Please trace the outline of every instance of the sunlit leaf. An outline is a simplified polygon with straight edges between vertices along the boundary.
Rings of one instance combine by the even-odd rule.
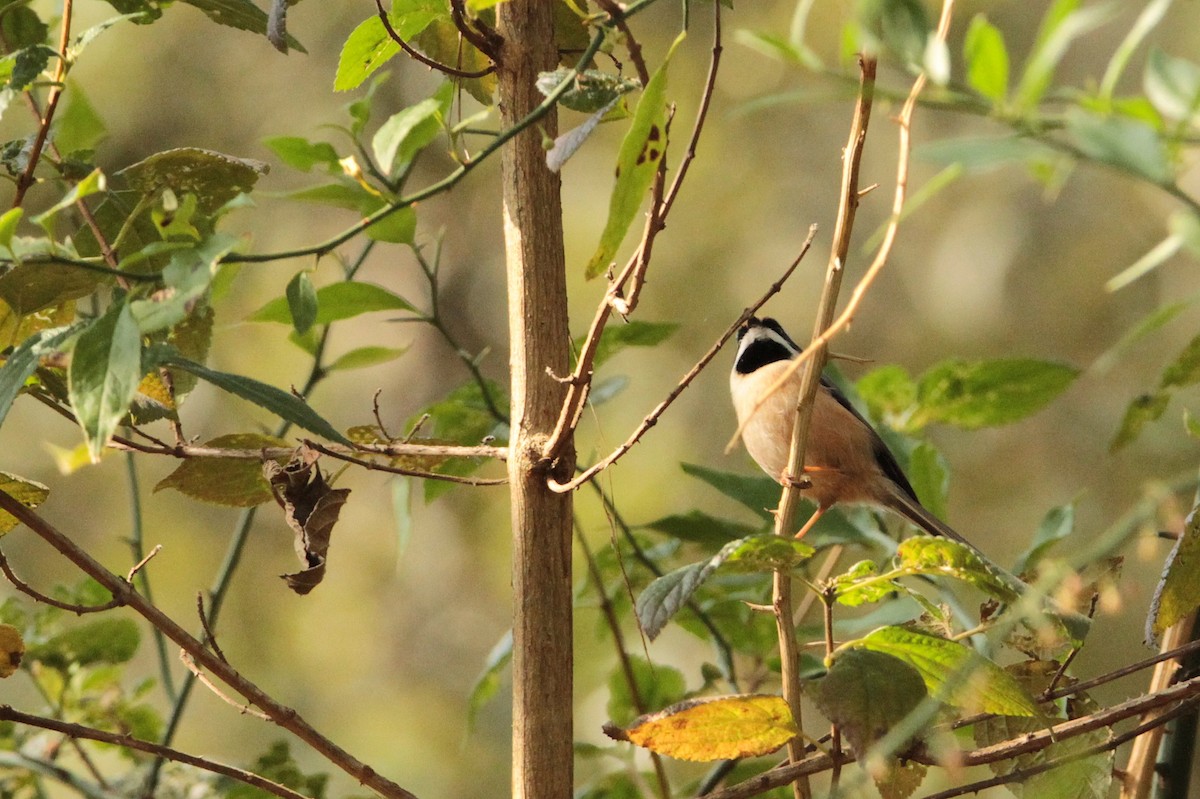
[[[0,490],[27,507],[34,508],[41,504],[48,496],[49,488],[41,483],[6,472],[0,471]],[[10,531],[18,525],[18,520],[6,511],[0,510],[0,537]]]
[[[444,120],[449,111],[453,96],[453,83],[447,82],[442,84],[433,96],[398,112],[385,121],[372,139],[372,146],[377,166],[384,172],[389,174],[411,162],[417,153],[433,141],[442,130]]]
[[[358,87],[375,71],[400,51],[400,47],[390,36],[378,16],[373,15],[357,26],[343,45],[336,73],[334,91],[344,91]],[[448,17],[448,7],[433,0],[393,0],[389,20],[401,39],[410,40],[436,19]]]
[[[1007,95],[1009,75],[1009,60],[1002,33],[981,14],[977,14],[971,21],[964,42],[964,55],[967,65],[967,78],[972,88],[996,104],[1003,103]]]
[[[98,462],[101,453],[127,411],[143,374],[141,360],[141,335],[127,303],[121,302],[114,305],[80,334],[73,350],[69,371],[69,391],[71,405],[88,443],[93,462]]]
[[[304,172],[310,172],[314,166],[321,165],[332,171],[341,171],[338,166],[339,156],[333,146],[326,142],[313,142],[298,136],[279,136],[266,139],[262,142],[283,162],[294,169]]]
[[[657,171],[667,145],[666,122],[666,104],[667,70],[672,57],[683,37],[682,33],[675,41],[643,91],[618,155],[616,179],[610,199],[608,217],[597,249],[589,261],[584,273],[589,280],[605,272],[633,222]]]
[[[607,725],[604,730],[608,735],[677,759],[696,761],[707,761],[759,756],[777,750],[798,734],[788,704],[781,697],[772,695],[742,695],[691,700],[640,718],[624,731]]]
[[[898,545],[895,560],[898,568],[912,574],[943,575],[968,583],[993,596],[1004,601],[1016,600],[1022,589],[1021,585],[996,567],[987,563],[972,549],[960,543],[945,538],[925,536],[915,536],[904,540]]]
[[[390,362],[400,357],[407,352],[407,348],[392,348],[377,346],[366,346],[351,350],[340,356],[327,366],[328,371],[358,369]]]
[[[250,0],[181,0],[200,10],[214,22],[221,25],[266,36],[269,17]],[[301,44],[289,34],[286,39],[289,47],[302,53],[307,52]]]
[[[888,626],[876,630],[864,637],[844,646],[865,649],[890,655],[912,666],[921,677],[929,693],[940,701],[960,707],[972,713],[982,712],[1014,716],[1033,716],[1038,709],[1022,687],[1004,670],[969,647],[957,642],[898,626]]]
[[[256,459],[218,457],[186,458],[153,488],[155,492],[169,487],[197,500],[235,507],[251,507],[270,500],[273,496],[269,485],[262,472],[262,460]],[[223,450],[257,450],[292,446],[288,441],[272,436],[255,433],[240,433],[220,436],[204,443],[202,447]]]
[[[322,325],[354,317],[364,313],[379,311],[415,311],[414,307],[405,299],[387,289],[374,284],[354,281],[331,284],[316,291],[317,312],[314,323]],[[248,321],[294,324],[286,297],[280,297],[268,303],[248,317]]]
[[[1176,542],[1166,561],[1163,573],[1155,589],[1146,624],[1146,640],[1148,644],[1156,646],[1161,637],[1168,629],[1200,606],[1200,516],[1194,508],[1187,520],[1183,533]]]
[[[923,419],[951,424],[967,429],[1006,424],[1020,420],[1042,408],[1073,383],[1080,372],[1073,367],[1056,363],[1027,359],[998,359],[973,362],[954,360],[939,363],[924,373],[918,381],[919,414]]]

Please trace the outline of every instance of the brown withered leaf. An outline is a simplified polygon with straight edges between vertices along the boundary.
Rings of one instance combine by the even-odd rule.
[[[320,454],[302,445],[290,462],[282,466],[272,461],[263,464],[263,473],[270,485],[276,499],[285,512],[285,519],[295,533],[295,550],[305,568],[296,573],[281,576],[292,590],[301,595],[309,593],[323,579],[332,530],[350,493],[350,489],[332,489],[326,482],[317,464]]]

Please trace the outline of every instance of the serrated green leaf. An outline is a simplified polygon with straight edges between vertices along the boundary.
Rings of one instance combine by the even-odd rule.
[[[266,139],[263,143],[284,163],[294,169],[304,172],[310,172],[314,166],[322,165],[333,171],[340,171],[338,165],[339,155],[332,145],[326,142],[312,142],[302,137],[292,136],[279,136]]]
[[[635,683],[637,700],[630,686],[623,666],[619,665],[611,672],[608,681],[609,699],[607,705],[608,718],[613,723],[620,725],[628,724],[640,715],[655,712],[683,700],[687,692],[684,676],[679,670],[660,664],[653,664],[642,656],[630,655],[627,660]]]
[[[824,715],[839,727],[843,735],[857,752],[866,752],[870,746],[917,707],[927,694],[925,684],[920,674],[909,664],[890,655],[865,649],[855,648],[838,652],[826,676],[813,681],[813,689],[807,692]]]
[[[306,271],[301,271],[296,274],[288,284],[285,290],[285,297],[295,330],[302,335],[306,332],[315,324],[318,313],[318,302],[317,294]]]
[[[181,369],[228,392],[238,396],[304,429],[335,442],[350,445],[349,441],[299,397],[248,377],[211,370],[175,354],[165,353],[159,358],[159,364]]]
[[[981,14],[977,14],[971,21],[964,42],[964,56],[967,66],[967,78],[970,85],[980,94],[996,104],[1003,103],[1007,95],[1009,75],[1009,60],[1002,33]]]
[[[1110,453],[1114,453],[1136,440],[1146,424],[1159,420],[1170,401],[1170,394],[1166,392],[1158,392],[1154,394],[1143,394],[1133,399],[1127,407],[1120,426],[1109,447]]]
[[[268,15],[248,0],[181,0],[200,10],[215,23],[233,28],[266,36],[268,25]],[[307,52],[303,46],[289,34],[286,39],[289,48],[303,53]]]
[[[941,362],[925,372],[918,381],[918,413],[923,420],[943,422],[967,429],[1006,424],[1020,420],[1042,408],[1070,385],[1079,374],[1078,370],[1067,365],[1030,359],[999,359],[987,361],[970,362],[957,360]]]
[[[358,369],[390,362],[400,357],[407,352],[407,348],[390,348],[378,346],[366,346],[349,351],[340,356],[326,368],[330,371]]]
[[[1171,120],[1193,120],[1200,109],[1200,65],[1188,60],[1169,55],[1157,47],[1152,47],[1147,61],[1143,87],[1147,97],[1163,116]]]
[[[894,579],[880,577],[878,565],[871,560],[863,560],[855,564],[845,573],[834,578],[830,585],[835,589],[836,600],[841,604],[851,607],[856,607],[863,604],[881,601],[902,588]]]
[[[971,548],[952,540],[927,536],[914,536],[901,542],[898,546],[895,558],[897,569],[911,575],[943,575],[968,583],[1003,601],[1013,601],[1020,596],[1021,586],[1010,576],[1005,574],[997,567],[987,563]]]
[[[240,158],[204,149],[188,147],[159,152],[124,169],[120,173],[133,188],[145,195],[154,195],[170,188],[179,198],[189,193],[196,195],[200,210],[207,215],[212,214],[239,194],[250,192],[260,176],[269,172],[269,165],[255,160]]]
[[[712,516],[702,511],[693,509],[684,514],[669,515],[647,524],[648,528],[685,541],[689,541],[713,548],[719,548],[734,539],[739,539],[756,532],[755,527]]]
[[[1159,184],[1166,184],[1172,177],[1165,145],[1154,128],[1142,121],[1116,116],[1101,117],[1073,107],[1067,114],[1067,130],[1078,149],[1090,158]]]
[[[127,662],[134,656],[140,642],[140,633],[136,624],[130,619],[104,618],[77,626],[56,635],[38,645],[30,647],[27,651],[27,658],[63,671],[72,666],[89,666],[97,664],[118,664]]]
[[[83,330],[75,344],[68,374],[69,397],[72,408],[85,436],[93,462],[99,462],[100,455],[127,411],[143,374],[141,360],[141,334],[127,304],[121,301]]]
[[[789,570],[812,557],[815,552],[814,547],[790,537],[765,533],[746,537],[737,541],[720,566],[735,572],[770,572],[778,570]]]
[[[670,337],[680,326],[675,323],[632,321],[626,324],[607,326],[603,332],[595,354],[594,365],[598,367],[626,347],[644,347],[655,346]]]
[[[598,247],[585,268],[585,275],[589,280],[605,272],[633,222],[657,171],[667,145],[666,120],[667,71],[671,58],[684,36],[680,34],[644,89],[618,155],[616,178],[610,200],[608,216]]]
[[[767,477],[760,475],[752,476],[716,470],[693,464],[684,463],[680,466],[686,474],[701,480],[716,489],[721,493],[741,503],[762,518],[768,520],[773,518],[771,511],[778,505],[781,491],[779,484]]]
[[[373,15],[357,26],[343,45],[336,73],[334,87],[335,91],[344,91],[357,88],[375,71],[400,51],[399,45],[391,38],[378,16]],[[448,7],[433,0],[393,0],[389,20],[399,36],[406,41],[410,40],[436,19],[448,17]]]
[[[8,472],[0,471],[0,490],[12,498],[29,508],[35,508],[45,500],[49,492],[49,488],[43,484],[16,475]],[[15,528],[19,523],[17,519],[6,511],[0,510],[0,537]]]
[[[513,642],[511,629],[505,633],[488,654],[481,672],[477,677],[468,695],[468,730],[473,730],[480,710],[495,697],[499,690],[502,671],[511,660]]]
[[[961,643],[898,626],[888,626],[877,629],[861,639],[842,645],[848,648],[862,648],[890,655],[913,667],[924,681],[927,691],[938,700],[964,709],[971,713],[989,713],[1012,716],[1034,716],[1037,712],[1037,706],[1014,678],[994,663]]]
[[[385,288],[370,283],[346,281],[329,285],[316,291],[317,311],[314,324],[323,325],[375,311],[415,311],[414,307],[405,299]],[[271,301],[249,316],[247,321],[293,324],[286,296]]]
[[[233,507],[251,507],[271,500],[274,496],[264,475],[261,460],[223,457],[185,458],[178,467],[155,485],[154,492],[171,488],[197,500]],[[254,433],[224,435],[207,441],[201,446],[220,450],[277,448],[290,446],[289,442],[277,437]]]
[[[1200,606],[1200,515],[1194,508],[1188,517],[1182,534],[1175,544],[1165,563],[1163,573],[1155,589],[1146,624],[1146,643],[1155,647],[1165,631]]]

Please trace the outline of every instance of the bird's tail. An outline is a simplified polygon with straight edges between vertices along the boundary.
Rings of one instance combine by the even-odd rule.
[[[893,491],[889,496],[888,507],[931,535],[943,537],[965,545],[974,551],[979,552],[977,548],[952,528],[938,518],[924,507],[915,499],[901,491]]]

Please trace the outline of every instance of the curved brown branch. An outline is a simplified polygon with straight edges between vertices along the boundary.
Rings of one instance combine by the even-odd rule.
[[[491,74],[495,71],[495,66],[490,66],[484,70],[474,71],[462,70],[439,62],[426,56],[418,51],[406,42],[393,27],[381,0],[375,0],[378,14],[390,38],[397,43],[404,52],[415,60],[431,68],[448,75],[460,78],[479,78]]]
[[[503,39],[498,32],[478,18],[468,18],[465,9],[463,0],[451,0],[451,16],[456,27],[465,39],[484,54],[494,61],[498,59],[503,43]]]
[[[230,778],[261,789],[284,799],[309,799],[302,794],[251,772],[204,758],[199,757],[159,744],[135,738],[127,734],[116,734],[81,725],[38,716],[19,711],[6,704],[0,706],[0,720],[7,721],[60,733],[72,739],[88,739],[145,752]]]
[[[624,37],[624,43],[637,72],[643,88],[649,83],[650,75],[645,63],[640,45],[634,36],[626,18],[615,0],[596,0],[597,5],[608,15],[610,24],[615,25]]]
[[[642,421],[627,440],[606,457],[567,482],[560,482],[552,478],[548,482],[551,490],[561,493],[575,490],[614,463],[633,447],[649,429],[655,425],[662,414],[710,362],[729,338],[734,335],[743,322],[751,316],[775,294],[780,290],[808,252],[817,231],[816,225],[812,225],[797,257],[774,284],[728,328],[717,341],[683,377],[672,391]]]
[[[293,709],[281,704],[206,648],[204,644],[137,592],[126,582],[108,570],[69,537],[5,492],[0,489],[0,508],[14,516],[108,590],[125,605],[131,608],[183,649],[194,661],[265,713],[277,725],[291,732],[310,746],[331,764],[387,799],[417,799],[413,794],[379,774],[320,733]]]
[[[100,612],[119,607],[124,603],[116,596],[108,602],[100,605],[88,606],[64,602],[39,592],[23,581],[14,573],[5,555],[0,550],[0,570],[14,587],[19,591],[39,602],[80,615]]]
[[[73,0],[64,0],[61,21],[60,40],[56,66],[44,113],[32,144],[26,168],[18,178],[16,184],[16,190],[12,207],[16,208],[22,205],[26,192],[35,182],[34,173],[43,152],[58,103],[64,88],[67,69],[67,52],[70,42],[70,35],[72,20]]]

